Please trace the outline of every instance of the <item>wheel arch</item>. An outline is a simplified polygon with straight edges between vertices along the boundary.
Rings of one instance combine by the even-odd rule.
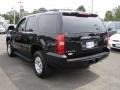
[[[31,48],[31,55],[33,56],[34,53],[39,50],[44,50],[42,46],[40,45],[32,45]]]
[[[7,37],[6,40],[6,44],[10,39],[11,41],[10,37]]]

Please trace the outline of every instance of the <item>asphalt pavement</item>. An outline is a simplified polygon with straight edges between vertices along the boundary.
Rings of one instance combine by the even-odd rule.
[[[57,71],[57,70],[53,72],[51,76],[45,79],[41,79],[36,76],[32,67],[32,63],[30,63],[16,56],[11,58],[7,55],[6,48],[5,39],[5,35],[0,35],[0,90],[120,90],[120,50],[112,50],[109,57],[98,63],[93,65],[86,69],[73,69]]]

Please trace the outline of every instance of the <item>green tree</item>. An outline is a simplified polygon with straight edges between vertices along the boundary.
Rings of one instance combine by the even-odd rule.
[[[107,21],[113,21],[113,15],[112,11],[106,11],[104,20]]]
[[[32,12],[33,14],[45,12],[48,10],[45,8],[40,8],[38,9],[34,9],[34,11]]]
[[[78,11],[82,11],[85,12],[86,10],[84,6],[82,5],[77,8]]]
[[[111,11],[106,11],[104,20],[107,21],[120,21],[120,5],[117,7],[113,8],[113,10]]]
[[[10,10],[12,11],[10,11],[6,13],[1,15],[7,20],[10,20],[10,23],[13,23],[14,19],[14,11],[15,13],[15,23],[19,23],[18,22],[20,18],[20,13],[16,11]],[[26,11],[25,11],[21,14],[23,14],[23,16],[29,15],[30,14]]]
[[[116,21],[120,21],[120,6],[119,6],[115,8],[114,7],[113,12],[114,18]]]
[[[13,16],[11,15],[5,14],[1,15],[7,20],[10,20],[10,23],[13,23]]]

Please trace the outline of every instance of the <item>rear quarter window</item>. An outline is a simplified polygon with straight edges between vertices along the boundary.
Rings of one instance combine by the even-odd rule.
[[[29,17],[27,22],[26,29],[27,32],[36,32],[37,30],[38,25],[37,22],[37,17],[36,16],[32,16],[30,17]]]
[[[39,18],[39,32],[48,33],[56,33],[57,25],[57,15],[52,14],[48,15],[50,14],[46,15],[40,15]]]
[[[83,17],[69,16],[63,16],[62,21],[63,19],[63,25],[62,32],[74,33],[89,32],[100,32],[103,31],[101,32],[106,31],[105,27],[101,20],[97,17]]]

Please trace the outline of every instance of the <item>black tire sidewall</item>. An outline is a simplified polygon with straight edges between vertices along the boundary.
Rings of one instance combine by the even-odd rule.
[[[10,57],[13,57],[14,55],[14,51],[11,45],[11,42],[9,41],[7,41],[7,52]],[[10,45],[11,51],[9,54],[8,50],[8,45]]]
[[[48,74],[48,67],[44,57],[42,53],[42,51],[36,51],[33,56],[34,62],[34,70],[37,76],[41,78],[45,78]],[[35,59],[36,57],[40,57],[41,59],[42,64],[43,68],[42,67],[42,72],[40,73],[37,72],[35,66]]]

